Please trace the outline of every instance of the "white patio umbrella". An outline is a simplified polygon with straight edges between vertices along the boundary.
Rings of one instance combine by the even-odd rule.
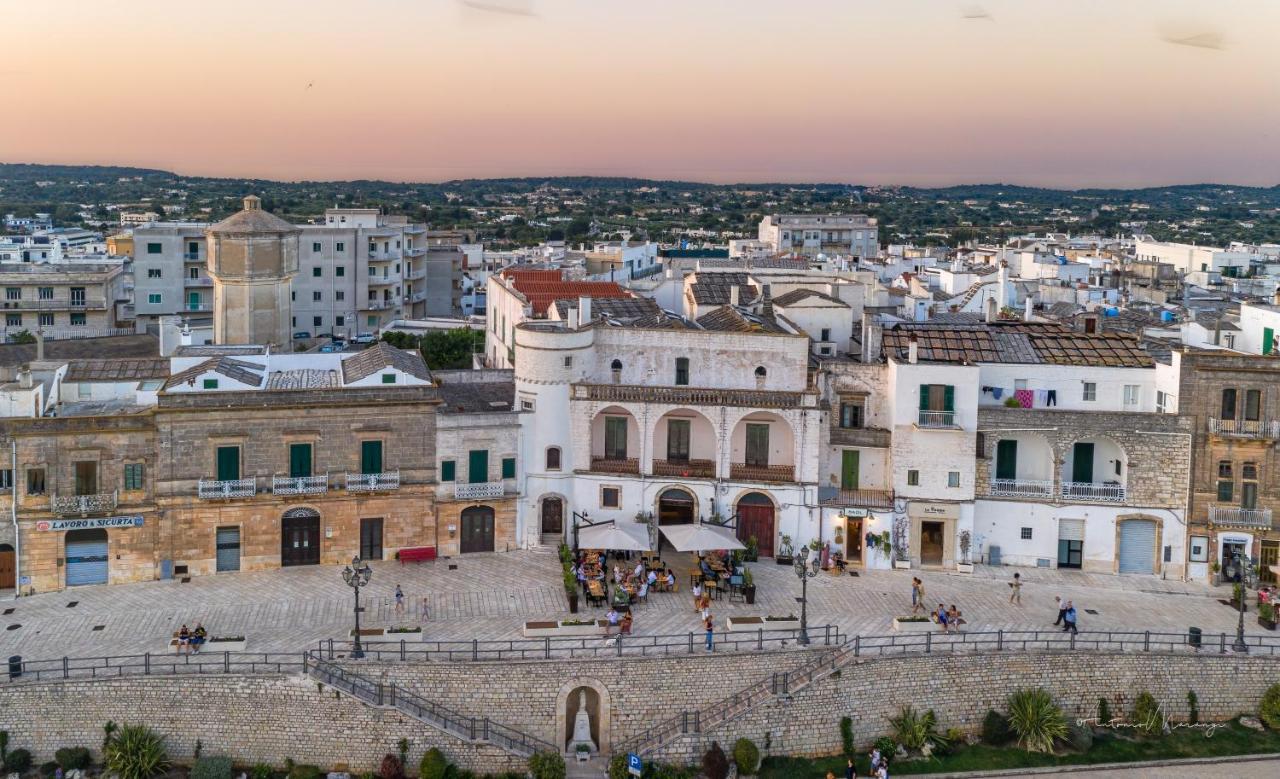
[[[736,537],[732,529],[714,524],[695,523],[688,524],[660,526],[660,531],[677,551],[718,550],[722,549],[733,550],[745,549],[745,545]]]
[[[578,548],[623,551],[651,551],[652,547],[649,541],[646,526],[641,523],[608,521],[593,525],[584,526],[579,529],[578,540]]]

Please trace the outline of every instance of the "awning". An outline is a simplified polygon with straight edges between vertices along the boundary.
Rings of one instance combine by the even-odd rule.
[[[581,526],[578,535],[578,546],[582,549],[590,549],[628,551],[651,551],[651,546],[646,525],[632,521],[623,522],[609,521],[593,525]]]
[[[745,549],[745,545],[738,540],[732,529],[714,524],[696,523],[660,526],[659,530],[678,551],[722,550],[720,549],[737,550]]]

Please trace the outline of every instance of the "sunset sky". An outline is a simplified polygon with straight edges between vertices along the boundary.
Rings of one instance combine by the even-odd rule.
[[[376,178],[416,182],[475,177],[593,174],[700,180],[937,184],[996,181],[1057,186],[1121,186],[1207,182],[1280,185],[1280,1],[1266,0],[988,0],[972,3],[931,0],[308,0],[0,0],[7,31],[0,71],[8,88],[8,110],[0,128],[0,161],[140,165],[193,174],[299,179]]]

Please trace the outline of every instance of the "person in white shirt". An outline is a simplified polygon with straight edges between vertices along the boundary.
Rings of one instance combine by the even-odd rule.
[[[633,572],[635,576],[638,580],[644,578],[644,566],[643,562],[638,562]]]
[[[655,571],[649,571],[647,578],[647,582],[649,586],[653,586],[657,580],[657,575]]]
[[[692,589],[693,603],[695,611],[699,611],[701,604],[701,598],[703,591],[701,580],[695,582]]]

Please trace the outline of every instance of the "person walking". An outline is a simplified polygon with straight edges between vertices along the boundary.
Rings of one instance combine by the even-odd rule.
[[[699,611],[701,608],[703,589],[702,581],[700,579],[695,581],[692,588],[693,606],[695,611]]]
[[[401,586],[397,583],[394,594],[395,604],[395,608],[394,606],[395,613],[400,614],[404,612],[404,595]]]
[[[1058,612],[1057,617],[1054,623],[1054,626],[1058,626],[1062,624],[1065,618],[1067,607],[1067,603],[1060,596],[1056,595],[1054,599],[1058,606]]]
[[[1020,573],[1014,573],[1013,580],[1009,584],[1011,591],[1009,602],[1012,604],[1021,605],[1021,593],[1022,583],[1020,577]]]
[[[922,580],[917,577],[912,577],[912,616],[927,610],[924,604],[925,592]]]
[[[847,761],[845,773],[845,779],[857,779],[856,769],[853,758],[849,757]]]
[[[705,633],[705,646],[707,652],[713,652],[714,632],[714,622],[713,617],[708,611],[704,618],[703,622]]]
[[[1063,632],[1069,631],[1074,635],[1078,633],[1077,626],[1077,612],[1071,601],[1067,601],[1064,613],[1064,623]]]

